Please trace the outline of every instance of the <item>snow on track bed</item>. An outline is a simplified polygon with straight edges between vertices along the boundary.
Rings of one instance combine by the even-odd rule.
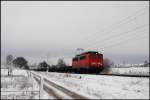
[[[146,75],[135,75],[123,74],[98,74],[100,75],[113,76],[128,77],[138,77],[145,78],[149,78],[150,76]]]
[[[44,83],[43,87],[45,91],[49,93],[51,95],[52,95],[57,99],[88,99],[88,98],[78,94],[67,89],[54,83],[50,81],[45,78],[44,79]],[[39,84],[41,82],[37,79],[39,78],[34,77]]]
[[[66,94],[70,96],[75,99],[88,99],[88,98],[80,95],[65,88],[54,83],[46,79],[44,79],[45,81],[59,90],[64,92]]]

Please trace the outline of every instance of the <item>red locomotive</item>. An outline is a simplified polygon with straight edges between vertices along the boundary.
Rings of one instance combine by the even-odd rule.
[[[76,55],[72,60],[72,68],[79,71],[83,71],[86,72],[84,71],[93,72],[100,72],[103,68],[103,55],[97,52],[93,51],[87,51],[89,52],[85,52],[79,55]]]

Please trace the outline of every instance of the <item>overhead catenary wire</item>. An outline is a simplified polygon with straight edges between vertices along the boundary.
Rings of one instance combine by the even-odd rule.
[[[84,43],[84,42],[88,41],[92,40],[92,41],[96,39],[98,37],[95,36],[100,33],[102,34],[100,35],[104,35],[102,33],[106,34],[107,33],[112,33],[110,32],[114,31],[114,29],[119,29],[117,28],[124,26],[121,24],[127,25],[125,24],[130,23],[134,20],[135,20],[136,17],[144,14],[145,12],[142,13],[138,15],[138,13],[142,11],[147,8],[146,6],[144,9],[141,9],[137,11],[131,15],[122,20],[117,22],[117,23],[111,25],[111,27],[107,27],[107,28],[102,30],[101,32],[97,32],[89,35],[90,36],[85,35],[87,36],[82,38],[82,39],[87,40],[82,42]],[[95,39],[92,39],[93,36],[96,37]],[[126,21],[127,19],[127,22],[123,23],[122,22]],[[112,31],[108,31],[109,30],[111,29]],[[109,32],[104,32],[107,31]],[[116,24],[117,24],[117,25],[116,26]],[[95,35],[94,36],[94,34],[95,34]]]
[[[115,35],[116,37],[116,34],[109,35],[110,33],[116,33],[118,32],[109,31],[111,32],[107,32],[103,35],[102,34],[99,36],[102,36],[101,39],[105,40],[103,39],[108,38],[106,39],[111,38]],[[96,44],[96,40],[98,43],[99,39],[98,36],[95,36],[95,39],[91,40],[94,42],[91,43],[95,42]],[[90,43],[92,42],[88,41],[88,39],[84,39],[87,41]],[[106,35],[107,33],[107,37]],[[91,37],[90,39],[92,39]],[[94,40],[95,41],[93,41],[93,40]],[[109,33],[109,34],[108,34],[108,33]]]
[[[95,43],[100,43],[101,44],[106,45],[105,42],[107,43],[107,41],[114,40],[114,38],[123,37],[127,35],[135,35],[133,33],[140,29],[144,28],[144,27],[148,26],[148,24],[144,24],[144,25],[139,26],[131,30],[117,34],[114,35],[110,37],[100,39],[99,41],[95,41]],[[85,45],[88,47],[93,46],[94,45],[95,47],[95,44],[91,44],[89,45]],[[137,34],[139,33],[134,33]],[[96,44],[98,45],[100,44]],[[132,33],[131,34],[131,32],[132,32]]]
[[[137,11],[131,15],[130,16],[128,16],[122,20],[117,22],[117,23],[111,25],[112,26],[112,29],[109,27],[106,30],[111,29],[112,31],[113,27],[114,27],[118,29],[120,27],[124,25],[120,25],[120,24],[124,24],[127,25],[125,23],[130,23],[132,20],[135,20],[136,17],[142,15],[146,12],[144,10],[149,7],[145,7],[144,9],[143,8]],[[80,45],[83,44],[84,45],[84,43],[87,43],[87,40],[89,43],[90,41],[88,41],[89,38],[91,40],[93,35],[94,36],[93,34],[91,34],[92,36],[88,38],[87,35],[84,37],[84,41],[80,41]],[[94,39],[92,40],[93,41],[93,40],[96,41],[96,39],[99,39],[95,36],[96,39]],[[127,20],[127,22],[123,23],[121,23]],[[107,32],[107,33],[111,33],[111,31]],[[111,38],[112,36],[109,36],[107,37],[108,38],[110,37]],[[144,12],[141,13],[141,11],[144,11]],[[117,26],[114,25],[117,24]],[[104,32],[105,35],[106,33]],[[104,38],[104,36],[102,38]],[[94,33],[97,34],[97,33]],[[95,45],[95,44],[92,44]],[[82,46],[79,46],[82,47]],[[119,25],[119,27],[118,26]],[[81,37],[83,39],[82,37]],[[139,12],[140,12],[140,13]],[[105,30],[104,30],[105,31]],[[114,30],[113,30],[114,31]],[[79,39],[79,38],[78,39]],[[79,40],[78,40],[79,41]]]
[[[102,45],[104,46],[100,45],[94,45],[93,47],[87,48],[86,49],[94,48],[92,49],[100,47],[102,49],[107,49],[108,47],[108,50],[110,46],[111,47],[113,45],[119,44],[115,42],[114,44],[114,42],[110,42],[109,45]],[[143,35],[141,36],[146,35],[148,34],[140,34],[144,32],[146,33],[147,32],[143,31],[139,34],[130,36],[128,38],[124,38],[119,40],[114,40],[117,41],[118,41],[122,43],[122,41],[126,42],[126,40],[128,40],[129,38],[138,37],[136,36],[142,37],[139,35]],[[125,40],[124,41],[124,39],[125,39]]]
[[[96,48],[97,49],[92,48],[92,50],[94,50],[101,52],[104,50],[104,52],[106,52],[110,50],[112,49],[110,48],[113,48],[117,46],[121,46],[127,44],[128,43],[130,42],[131,44],[131,39],[134,43],[135,39],[139,39],[139,40],[143,38],[144,35],[144,37],[148,35],[146,34],[141,34],[145,31],[142,31],[140,34],[136,35],[133,36],[135,37],[130,37],[125,39],[125,40],[120,41],[116,43],[111,44],[104,47],[101,47],[100,45],[100,49],[98,45]],[[90,48],[88,49],[85,48],[85,50],[90,50]],[[141,36],[140,37],[140,35],[141,35]],[[125,43],[125,44],[124,44],[124,43]]]
[[[134,39],[138,40],[136,39],[140,40],[144,38],[145,39],[147,39],[146,35],[142,35],[141,37],[137,37],[128,39],[124,41],[119,42],[113,45],[107,47],[106,46],[104,51],[108,51],[112,49],[110,48],[113,48],[117,46],[119,46],[126,45],[128,43],[130,42],[130,44],[132,39]],[[105,49],[108,48],[110,49]],[[126,43],[125,45],[124,43],[125,43]],[[132,40],[132,42],[133,42],[133,41]]]
[[[144,37],[148,35],[146,33],[145,35],[141,34],[143,35],[139,34],[140,35],[142,36],[137,37],[137,35],[136,35],[133,37],[128,38],[126,39],[113,44],[105,46],[106,47],[99,47],[101,48],[97,47],[99,46],[95,47],[100,49],[98,50],[102,51],[100,50],[107,51],[112,50],[110,49],[117,46],[121,46],[125,44],[124,43],[130,42],[131,44],[131,40],[133,40],[137,39],[135,40],[140,39],[138,40],[142,39],[142,38],[144,35]]]
[[[111,28],[108,28],[106,30],[102,30],[104,31],[103,33],[104,34],[108,33],[108,34],[112,32],[113,30],[114,32],[114,29],[119,29],[117,28],[124,26],[122,25],[127,25],[129,23],[133,21],[139,16],[143,15],[145,12],[145,11],[141,13],[141,11],[142,11],[147,8],[146,6],[144,9],[141,9],[139,10],[133,14],[125,18],[125,19],[118,22],[117,21],[117,25],[112,24],[112,27]],[[87,40],[91,40],[95,42],[96,41],[98,42],[100,40],[95,40],[98,38],[95,36],[97,35],[90,34],[88,34],[92,36],[88,38],[88,36],[84,37],[84,41],[83,42],[80,42],[80,44],[84,44],[84,42],[87,43],[87,41],[90,42]],[[107,38],[108,39],[112,39],[110,38],[116,36],[118,39],[118,37],[122,37],[125,35],[121,35],[119,32],[120,35],[114,34],[110,36],[110,35],[104,38],[105,37],[101,37],[104,39]],[[110,47],[111,49],[114,45],[114,48],[116,46],[120,46],[116,44],[119,44],[117,43],[113,44],[108,44],[110,45],[106,44],[102,44],[105,45],[103,47],[105,46],[105,48],[109,48]],[[139,26],[135,28],[129,31],[127,31],[127,33],[131,33],[132,32],[133,33],[138,30],[138,27],[141,27]],[[96,39],[92,39],[92,37],[93,35]],[[99,34],[98,31],[97,33],[93,33],[95,34]],[[95,44],[92,44],[90,45],[95,46]],[[131,36],[132,36],[136,34],[131,34]],[[109,32],[106,32],[105,31],[108,31],[108,30],[109,29],[109,30]],[[119,42],[123,43],[123,41],[121,41]],[[138,13],[139,11],[140,13],[141,14]],[[83,39],[82,36],[81,39]],[[131,37],[130,37],[131,39],[133,38]],[[83,47],[81,46],[80,46],[78,47]],[[89,47],[91,48],[92,47],[88,46]],[[137,28],[137,30],[135,29]],[[112,31],[110,31],[111,29]],[[102,43],[102,41],[100,42]],[[98,43],[97,45],[99,45]],[[106,49],[108,50],[110,49]],[[127,39],[128,41],[128,38]]]

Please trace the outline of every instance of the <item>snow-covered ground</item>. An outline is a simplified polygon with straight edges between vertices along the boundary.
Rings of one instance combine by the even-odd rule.
[[[30,78],[28,76],[26,71],[24,70],[14,69],[13,72],[13,76],[7,76],[8,74],[8,69],[1,69],[1,73],[2,71],[1,76],[1,98],[6,99],[38,99],[39,97],[39,93],[38,84],[37,86],[36,82],[30,80]]]
[[[81,74],[73,74],[65,73],[47,72],[49,73],[43,72],[41,72],[31,71],[51,81],[68,89],[75,92],[92,99],[149,99],[149,78],[135,77],[130,77],[110,76],[99,75]],[[6,97],[11,99],[14,98],[20,98],[16,96],[18,96],[29,95],[24,98],[37,99],[39,98],[39,92],[32,92],[35,91],[39,91],[39,84],[31,77],[30,71],[23,70],[19,69],[13,69],[13,77],[9,77],[7,76],[8,72],[7,69],[1,69],[1,98],[6,98]],[[145,75],[145,73],[149,75],[149,67],[136,68],[132,67],[134,68],[115,68],[111,69],[113,73],[127,74],[132,73],[142,74]],[[49,94],[45,91],[44,90],[43,97],[45,99],[53,99],[56,98]],[[60,96],[66,96],[66,98],[70,98],[65,95],[61,93]],[[31,92],[24,92],[22,91],[33,91]],[[56,92],[60,93],[61,92],[58,92],[55,88]],[[24,97],[19,97],[22,98]]]
[[[1,99],[39,99],[39,85],[31,76],[30,78],[30,74],[29,72],[25,70],[19,69],[14,68],[13,71],[13,76],[8,76],[8,69],[1,69]],[[43,98],[46,99],[52,99],[53,97],[48,94],[48,93],[44,91],[44,93]]]
[[[76,92],[87,96],[93,99],[149,99],[149,78],[145,78],[129,77],[109,76],[94,75],[82,74],[68,74],[64,73],[48,72],[48,74],[44,73],[46,72],[41,72],[41,75],[46,78],[53,82],[69,89]],[[39,73],[40,72],[36,73],[39,74]]]
[[[110,68],[110,72],[108,73],[113,74],[119,74],[132,75],[145,75],[149,76],[149,67],[129,67],[125,68]]]

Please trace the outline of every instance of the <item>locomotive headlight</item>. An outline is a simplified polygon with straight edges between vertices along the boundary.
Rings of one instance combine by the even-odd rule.
[[[103,64],[99,62],[98,65],[102,65]]]
[[[92,62],[92,64],[97,64],[94,62]]]

